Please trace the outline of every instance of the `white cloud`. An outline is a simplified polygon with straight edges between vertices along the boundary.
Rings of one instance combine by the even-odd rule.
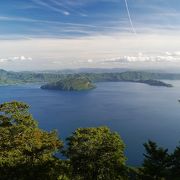
[[[10,62],[17,62],[20,61],[18,62],[23,61],[30,61],[33,59],[31,57],[19,56],[14,56],[16,57],[1,58],[0,57],[0,61],[1,63]]]
[[[138,55],[136,56],[124,56],[118,57],[107,59],[101,60],[102,62],[107,63],[123,63],[121,64],[128,63],[180,63],[180,53],[178,52],[167,52],[162,55],[156,55],[152,56],[141,54],[143,53],[138,53]]]
[[[175,54],[173,55],[180,56],[180,51],[178,51],[173,53]]]
[[[87,67],[118,68],[124,66],[129,66],[134,65],[140,67],[144,65],[149,68],[160,66],[164,67],[164,63],[169,65],[175,66],[180,68],[180,63],[178,64],[180,60],[180,49],[179,51],[180,44],[179,39],[177,34],[169,35],[148,35],[144,34],[135,36],[127,34],[114,34],[110,36],[100,36],[100,35],[88,37],[80,37],[71,39],[45,38],[38,38],[15,40],[0,40],[0,50],[1,58],[0,62],[15,62],[13,63],[1,63],[1,68],[12,70],[31,70],[54,69],[76,68]],[[25,62],[31,60],[29,64]],[[24,54],[21,56],[18,54]],[[20,62],[22,63],[15,63]]]
[[[87,62],[89,63],[93,63],[93,60],[92,59],[88,59]]]
[[[69,15],[71,14],[67,11],[64,11],[64,15],[68,16]]]
[[[60,13],[66,16],[70,15],[71,14],[67,11],[62,10],[65,8],[60,8],[60,7],[56,5],[57,6],[52,6],[51,3],[46,2],[41,0],[33,0],[34,3],[40,6],[46,7],[48,9],[52,10],[52,11]]]

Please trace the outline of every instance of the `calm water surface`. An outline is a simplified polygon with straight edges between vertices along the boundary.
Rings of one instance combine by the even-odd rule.
[[[117,131],[121,135],[126,145],[126,155],[128,158],[128,163],[131,165],[139,165],[143,158],[142,154],[144,149],[142,144],[149,139],[159,142],[160,146],[165,146],[172,150],[177,145],[180,140],[180,103],[177,101],[180,97],[180,81],[170,81],[175,86],[172,88],[148,86],[144,84],[120,82],[110,83],[98,83],[96,89],[88,92],[63,92],[48,90],[41,90],[38,85],[15,86],[4,86],[0,87],[0,99],[1,103],[6,101],[17,100],[23,101],[29,103],[31,106],[31,111],[35,117],[39,122],[40,127],[47,130],[58,129],[60,135],[63,139],[71,134],[72,131],[79,127],[91,127],[104,125],[109,126],[112,130]]]

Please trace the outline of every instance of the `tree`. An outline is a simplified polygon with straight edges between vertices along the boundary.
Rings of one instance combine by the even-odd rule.
[[[5,103],[0,105],[0,175],[1,179],[42,179],[43,176],[45,180],[49,177],[57,176],[53,169],[53,164],[54,166],[58,163],[54,163],[57,161],[53,154],[57,153],[62,148],[63,144],[59,139],[57,135],[56,131],[48,132],[39,129],[37,123],[28,111],[29,107],[27,104],[20,102],[12,101],[14,102]]]
[[[144,154],[145,159],[144,159],[142,171],[143,173],[144,179],[149,180],[147,179],[154,180],[162,180],[163,178],[165,179],[167,178],[169,174],[170,160],[170,156],[168,153],[168,149],[163,149],[162,147],[158,147],[156,143],[151,141],[147,141],[149,142],[144,144],[144,145],[146,152],[146,154]]]
[[[172,164],[171,169],[171,176],[174,178],[172,179],[177,179],[178,180],[180,177],[180,146],[177,146],[175,150],[171,156],[171,166]]]
[[[118,134],[110,131],[107,127],[100,127],[98,128],[80,128],[75,131],[67,140],[67,147],[63,153],[70,159],[70,161],[72,168],[72,179],[97,180],[113,180],[122,179],[125,172],[125,163],[126,159],[124,155],[124,150],[125,146],[122,140]]]

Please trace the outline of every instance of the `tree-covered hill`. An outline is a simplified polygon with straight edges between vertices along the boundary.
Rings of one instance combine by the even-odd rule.
[[[67,77],[60,80],[56,82],[46,84],[46,85],[41,86],[42,89],[51,89],[55,90],[70,91],[77,91],[90,90],[94,88],[95,88],[95,86],[88,78],[81,76],[77,77],[79,76],[76,76],[72,77]]]
[[[66,79],[64,78],[69,78],[80,77],[87,78],[91,81],[95,83],[96,82],[112,82],[125,81],[138,82],[148,80],[161,80],[165,79],[174,80],[180,79],[180,74],[160,73],[152,73],[140,71],[130,71],[118,73],[89,73],[69,74],[56,73],[30,72],[14,72],[10,71],[0,70],[0,84],[9,84],[30,83],[40,83],[42,84],[47,83],[56,82]],[[151,85],[151,83],[143,82],[149,84]]]

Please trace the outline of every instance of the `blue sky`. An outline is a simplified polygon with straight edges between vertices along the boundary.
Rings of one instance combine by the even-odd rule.
[[[0,64],[2,68],[19,70],[48,69],[76,68],[83,67],[145,67],[149,65],[159,67],[163,63],[169,66],[176,66],[180,58],[179,53],[180,18],[180,0],[127,0],[131,18],[133,24],[131,25],[126,6],[125,0],[29,0],[0,0]],[[133,32],[133,25],[136,33]]]
[[[83,36],[88,36],[98,34],[104,35],[116,32],[131,32],[131,30],[124,0],[69,0],[65,1],[61,0],[26,0],[28,1],[20,0],[2,0],[0,3],[0,19],[1,27],[0,31],[1,35],[5,36],[34,37],[48,37],[69,38]],[[161,30],[163,28],[173,29],[179,26],[180,20],[179,15],[180,5],[180,1],[176,0],[128,0],[129,7],[133,22],[138,34],[148,30],[153,31]]]

